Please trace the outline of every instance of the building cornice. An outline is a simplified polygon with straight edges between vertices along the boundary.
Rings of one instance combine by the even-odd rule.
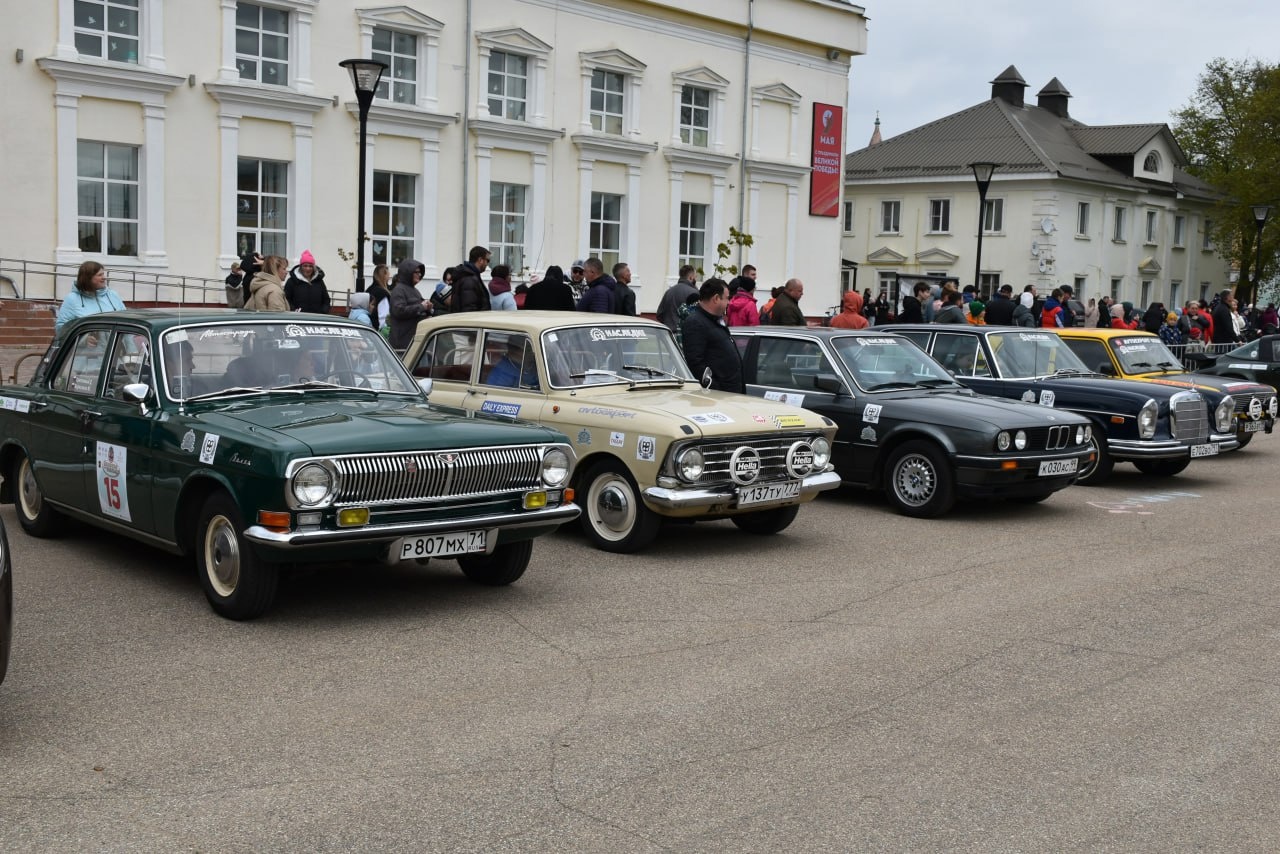
[[[381,102],[376,102],[371,106],[368,117],[370,129],[377,133],[390,133],[396,131],[406,131],[418,136],[424,130],[436,131],[456,123],[459,119],[455,116],[442,114],[408,106]],[[358,120],[359,114],[359,104],[353,101],[344,103],[346,111]]]
[[[627,140],[622,138],[596,134],[579,133],[572,135],[571,139],[584,155],[590,155],[592,159],[602,159],[618,162],[638,164],[644,157],[658,150],[658,143],[646,143]]]
[[[163,103],[165,96],[187,79],[183,76],[165,73],[134,64],[100,61],[68,60],[45,56],[36,61],[37,66],[57,82],[57,93],[108,98],[118,100],[124,99],[147,103]]]
[[[525,123],[493,119],[470,119],[469,126],[471,133],[475,135],[479,141],[491,143],[494,147],[505,147],[502,143],[517,142],[545,149],[550,143],[565,136],[562,130],[534,126]]]
[[[729,168],[737,165],[739,161],[737,157],[715,154],[705,149],[683,146],[669,145],[662,148],[664,156],[671,165],[685,170],[718,174],[726,172]]]
[[[801,180],[810,173],[811,167],[778,162],[755,160],[746,160],[746,167],[750,178],[771,177],[780,178],[793,183]]]
[[[203,85],[206,91],[222,105],[224,114],[274,119],[309,124],[315,114],[325,107],[335,105],[334,99],[304,94],[294,89],[235,83],[208,82]]]

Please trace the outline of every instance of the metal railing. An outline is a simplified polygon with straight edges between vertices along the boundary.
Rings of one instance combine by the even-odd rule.
[[[129,305],[225,305],[224,280],[131,268],[114,268],[107,264],[108,285]],[[14,298],[23,300],[60,302],[73,288],[79,265],[62,263],[0,258],[0,298]]]

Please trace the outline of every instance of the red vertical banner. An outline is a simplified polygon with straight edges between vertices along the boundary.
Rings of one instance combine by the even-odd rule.
[[[842,157],[843,107],[815,102],[813,106],[810,196],[810,216],[835,217],[839,216],[839,204],[841,195]]]

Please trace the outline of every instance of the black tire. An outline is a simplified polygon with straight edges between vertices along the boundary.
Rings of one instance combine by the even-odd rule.
[[[487,586],[504,586],[513,583],[523,575],[531,560],[533,540],[529,539],[506,544],[496,547],[492,554],[464,556],[458,558],[458,563],[465,576],[472,582]]]
[[[885,467],[884,489],[889,502],[899,514],[919,518],[935,518],[948,512],[954,504],[954,476],[950,463],[938,446],[926,440],[913,440],[904,443],[893,451]]]
[[[1108,452],[1106,440],[1100,434],[1098,427],[1094,425],[1090,443],[1095,455],[1094,463],[1090,465],[1086,463],[1081,470],[1077,485],[1088,486],[1095,486],[1104,483],[1110,476],[1114,467],[1114,461]]]
[[[63,520],[63,515],[46,502],[34,474],[34,468],[27,454],[23,454],[14,462],[13,471],[15,490],[15,508],[19,523],[25,532],[39,538],[49,538],[55,536]]]
[[[760,536],[776,535],[790,526],[797,516],[799,509],[799,505],[791,505],[737,515],[731,517],[732,523],[745,533]]]
[[[1237,434],[1238,444],[1237,448],[1234,450],[1241,450],[1247,446],[1253,438],[1255,434],[1253,433],[1246,433],[1242,434]]]
[[[194,548],[201,585],[212,608],[221,615],[231,620],[248,620],[261,615],[272,605],[278,586],[279,571],[276,565],[259,559],[243,537],[244,528],[238,508],[225,492],[216,492],[207,499],[200,513]]]
[[[604,460],[591,467],[583,476],[581,489],[575,491],[581,498],[581,524],[588,538],[596,548],[613,553],[632,553],[646,546],[656,537],[661,525],[661,518],[644,505],[634,480],[621,463],[615,460]]]
[[[1139,471],[1151,476],[1164,477],[1171,477],[1177,475],[1188,467],[1190,463],[1190,457],[1185,458],[1149,460],[1140,460],[1133,462]]]

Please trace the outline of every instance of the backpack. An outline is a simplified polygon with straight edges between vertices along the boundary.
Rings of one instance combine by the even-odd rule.
[[[773,323],[772,318],[772,311],[775,304],[775,300],[771,299],[759,310],[759,320],[761,325],[769,325]]]

